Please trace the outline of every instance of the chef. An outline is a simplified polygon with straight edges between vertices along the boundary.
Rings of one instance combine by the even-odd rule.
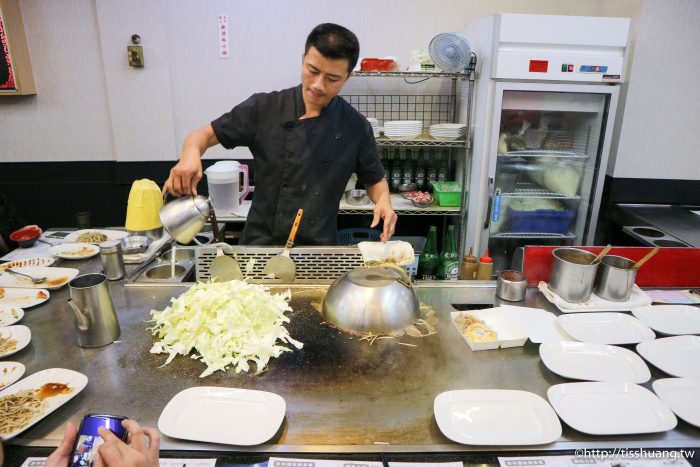
[[[375,205],[372,228],[383,222],[381,239],[386,242],[394,233],[397,217],[391,205],[389,189],[378,154],[370,123],[338,94],[349,77],[359,58],[359,43],[354,33],[339,25],[326,23],[315,27],[307,38],[303,60],[300,85],[280,91],[256,94],[209,124],[188,134],[184,142],[179,161],[171,170],[163,190],[175,195],[196,194],[196,187],[202,176],[201,157],[208,148],[220,144],[228,149],[246,145],[253,154],[256,182],[252,205],[240,241],[243,245],[279,245],[285,243],[298,209],[303,207],[304,213],[296,238],[296,244],[332,245],[336,243],[338,206],[351,174],[356,173]]]

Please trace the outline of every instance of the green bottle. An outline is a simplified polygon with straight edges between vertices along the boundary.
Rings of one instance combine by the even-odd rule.
[[[456,233],[454,225],[449,225],[445,234],[442,251],[439,257],[438,279],[443,280],[457,280],[459,275],[459,258],[456,247]]]
[[[391,174],[391,157],[388,150],[385,147],[382,151],[381,161],[383,165],[384,173],[384,177],[389,183]]]
[[[415,182],[417,186],[417,191],[425,191],[426,173],[425,162],[424,155],[422,147],[418,152],[418,156],[413,156],[416,160],[415,173]]]
[[[398,188],[402,181],[403,162],[401,159],[399,149],[397,148],[394,154],[394,158],[391,166],[391,170],[390,191],[396,194],[399,190]]]
[[[427,189],[431,194],[433,191],[433,182],[437,181],[437,162],[434,158],[434,153],[432,149],[431,149],[428,155],[426,169],[426,181]]]
[[[419,257],[417,279],[424,280],[433,280],[437,279],[439,260],[437,252],[437,226],[430,226],[426,243],[424,248]]]

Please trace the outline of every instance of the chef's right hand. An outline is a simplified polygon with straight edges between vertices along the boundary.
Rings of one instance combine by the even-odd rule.
[[[197,195],[196,187],[198,183],[202,178],[202,167],[200,155],[196,154],[187,154],[183,153],[178,163],[170,170],[170,174],[163,187],[163,193],[170,192],[173,196],[190,195]]]

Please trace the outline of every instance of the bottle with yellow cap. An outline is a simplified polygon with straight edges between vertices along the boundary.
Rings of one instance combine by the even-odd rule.
[[[149,237],[153,240],[157,240],[161,238],[162,234],[162,225],[159,215],[160,210],[163,205],[163,200],[161,191],[157,184],[153,181],[148,179],[141,179],[133,182],[129,195],[126,217],[125,226],[131,236],[138,235],[144,235]]]

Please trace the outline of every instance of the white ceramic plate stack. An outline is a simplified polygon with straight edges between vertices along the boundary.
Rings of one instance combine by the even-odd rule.
[[[379,137],[380,132],[378,119],[371,117],[366,117],[369,122],[370,122],[373,132],[375,138]]]
[[[592,435],[618,435],[662,432],[673,429],[677,423],[676,417],[657,396],[647,389],[636,384],[616,382],[584,382],[560,384],[550,387],[547,394],[550,403],[561,419],[575,430]]]
[[[561,436],[562,430],[560,422],[551,406],[541,397],[530,392],[513,390],[458,390],[441,393],[434,399],[434,414],[439,428],[444,435],[455,442],[471,445],[494,445],[505,446],[528,445],[540,445],[554,442]]]
[[[567,378],[590,381],[611,382],[625,382],[641,384],[651,379],[651,373],[641,357],[627,349],[616,346],[578,342],[546,342],[540,345],[539,351],[542,362],[553,372]]]
[[[452,141],[465,138],[466,132],[466,124],[448,123],[442,123],[440,124],[435,124],[430,126],[429,133],[432,138],[443,141]]]
[[[384,135],[389,138],[395,140],[410,140],[418,138],[422,133],[423,125],[422,121],[408,120],[399,120],[395,121],[386,121],[384,127]]]

